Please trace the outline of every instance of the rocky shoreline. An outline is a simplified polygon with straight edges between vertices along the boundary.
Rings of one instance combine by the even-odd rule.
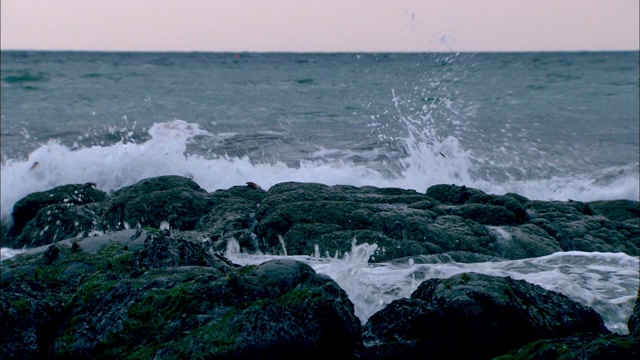
[[[610,334],[599,314],[561,295],[523,281],[471,273],[424,281],[408,299],[396,300],[361,325],[346,294],[331,278],[316,273],[307,265],[291,260],[275,260],[256,266],[236,266],[221,255],[233,238],[244,252],[282,253],[285,242],[287,255],[343,254],[351,249],[352,239],[379,245],[371,262],[387,262],[412,257],[417,262],[431,262],[443,257],[459,262],[479,262],[538,257],[561,251],[620,252],[639,257],[640,209],[638,202],[623,200],[588,202],[533,201],[516,194],[494,195],[463,186],[436,185],[421,193],[405,189],[322,185],[310,183],[280,183],[265,191],[252,184],[209,193],[188,178],[174,176],[151,178],[107,195],[90,184],[68,185],[29,195],[14,205],[12,227],[2,226],[3,247],[28,248],[26,252],[2,264],[0,307],[2,311],[0,353],[6,358],[209,358],[242,359],[302,356],[318,359],[335,358],[371,359],[422,358],[426,352],[434,358],[576,358],[636,358],[640,351],[639,301],[628,323],[630,335]]]

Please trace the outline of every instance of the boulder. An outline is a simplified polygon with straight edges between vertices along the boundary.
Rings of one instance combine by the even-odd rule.
[[[496,238],[494,249],[501,257],[507,259],[519,259],[544,256],[557,252],[563,251],[563,249],[558,241],[542,229],[532,224],[525,224],[518,226],[510,226],[492,227],[491,229]]]
[[[47,191],[31,193],[17,202],[14,206],[12,211],[13,227],[13,232],[18,235],[24,226],[37,214],[39,210],[47,206],[55,204],[73,204],[80,205],[104,200],[108,195],[104,192],[96,189],[93,184],[88,183],[86,184],[78,184],[64,185],[56,187]]]
[[[506,277],[496,277],[472,273],[462,273],[446,279],[431,279],[424,281],[408,299],[396,300],[370,318],[364,328],[367,359],[417,359],[429,354],[430,358],[439,359],[461,358],[468,359],[485,359],[500,355],[536,340],[574,335],[582,332],[609,333],[599,315],[591,309],[574,302],[563,295],[546,290],[536,285]]]
[[[162,176],[143,180],[133,185],[121,189],[115,192],[103,203],[104,211],[104,225],[107,230],[119,230],[127,228],[143,228],[147,227],[160,228],[163,222],[168,223],[171,228],[181,230],[193,230],[200,219],[212,209],[212,202],[209,198],[208,193],[196,183],[188,178],[177,176]]]
[[[637,359],[640,354],[640,341],[636,338],[616,334],[604,335],[593,333],[583,333],[564,338],[540,340],[531,343],[519,349],[494,359],[499,360],[513,360],[546,359],[571,360],[575,359],[594,360],[604,360],[608,359],[625,360],[632,360]]]
[[[640,289],[631,315],[627,323],[630,334],[635,337],[640,338]]]
[[[437,215],[426,209],[435,206],[429,198],[414,191],[404,189],[343,186],[329,186],[318,184],[282,183],[272,187],[263,201],[259,205],[256,215],[257,222],[256,233],[262,244],[261,248],[262,252],[279,253],[283,250],[280,238],[284,240],[288,255],[309,255],[314,253],[316,244],[322,254],[341,254],[350,250],[354,238],[360,243],[376,241],[380,250],[375,256],[376,261],[384,261],[397,256],[405,256],[410,253],[402,249],[409,249],[416,254],[429,254],[439,250],[425,240],[434,232],[428,226]],[[425,209],[408,207],[409,205],[421,203]]]
[[[37,213],[23,228],[21,232],[15,239],[12,246],[17,247],[35,247],[57,242],[61,240],[73,237],[86,237],[94,230],[101,230],[102,214],[102,209],[99,203],[94,203],[79,205],[65,203],[63,204],[53,204],[40,209]]]
[[[110,358],[124,357],[171,359],[178,358],[214,358],[247,359],[289,356],[308,358],[353,358],[362,351],[361,325],[345,292],[329,277],[317,274],[308,265],[292,260],[276,260],[256,266],[237,267],[221,256],[210,253],[201,243],[188,240],[183,234],[150,230],[140,245],[142,233],[126,238],[112,235],[78,241],[71,246],[65,241],[48,247],[35,249],[4,262],[0,296],[2,342],[0,349],[3,358]],[[101,238],[105,246],[94,252],[95,245]]]
[[[481,204],[468,204],[461,210],[454,206],[444,206],[428,196],[409,190],[390,188],[331,186],[317,184],[283,183],[271,188],[256,213],[257,226],[256,233],[263,245],[261,251],[277,253],[282,249],[280,238],[284,240],[288,255],[312,255],[317,244],[321,254],[339,254],[349,251],[354,238],[360,243],[376,243],[379,247],[371,261],[388,261],[398,257],[435,254],[450,251],[474,251],[491,256],[498,256],[494,248],[495,237],[486,226],[472,219],[487,223],[499,223],[499,219],[504,219],[503,223],[511,224],[519,222],[513,212],[499,205]],[[511,203],[516,201],[508,198],[501,203]]]
[[[622,252],[636,256],[640,255],[640,222],[632,222],[640,219],[631,217],[609,215],[611,219],[600,214],[605,214],[613,213],[615,208],[619,207],[621,212],[631,215],[625,211],[633,206],[629,202],[612,200],[585,204],[580,202],[572,201],[563,202],[553,201],[530,201],[526,205],[532,219],[531,223],[543,229],[550,236],[556,239],[563,251],[577,251]],[[607,210],[592,210],[591,206],[597,209],[609,209]]]
[[[503,208],[509,211],[512,215],[508,214],[507,222],[502,222],[494,216],[480,217],[485,221],[492,222],[488,225],[499,225],[520,224],[526,222],[528,218],[527,212],[524,206],[528,203],[528,199],[522,196],[515,194],[506,194],[501,196],[497,195],[487,194],[480,190],[466,187],[467,186],[446,185],[442,184],[429,187],[426,192],[426,195],[444,204],[451,205],[478,204],[490,205]],[[471,208],[469,216],[483,216],[477,210]],[[501,213],[507,214],[504,210],[499,210],[496,208],[485,208],[492,209],[495,214]]]
[[[637,222],[640,217],[640,205],[637,201],[625,200],[610,200],[606,201],[597,201],[589,202],[588,205],[592,210],[594,214],[602,215],[610,220],[623,222],[629,220],[634,220]]]
[[[255,228],[257,224],[255,217],[257,206],[266,196],[266,191],[259,188],[247,186],[235,186],[227,190],[219,190],[210,194],[209,198],[212,203],[212,210],[202,217],[196,225],[194,229],[204,233],[212,242],[211,248],[215,251],[224,251],[229,240],[235,239],[245,251],[256,252],[260,250],[259,244],[255,232]]]
[[[241,251],[280,254],[299,255],[340,255],[350,250],[354,239],[359,243],[376,243],[379,247],[369,261],[382,262],[409,256],[431,255],[462,251],[495,258],[518,259],[547,255],[559,251],[581,251],[622,252],[636,256],[640,255],[640,219],[635,211],[639,202],[617,200],[586,203],[574,201],[547,201],[529,200],[516,194],[494,195],[463,186],[434,185],[424,195],[413,190],[290,182],[277,184],[265,191],[252,184],[208,193],[190,179],[178,176],[163,176],[144,180],[134,185],[120,189],[108,197],[98,192],[91,196],[78,196],[72,200],[59,194],[97,191],[90,186],[72,185],[30,195],[17,204],[14,214],[23,223],[7,233],[7,226],[2,227],[6,245],[14,247],[31,247],[49,244],[70,238],[82,238],[96,233],[117,231],[128,228],[150,230],[169,227],[175,230],[196,232],[191,238],[205,241],[211,251],[222,252],[236,240]],[[50,196],[55,199],[51,204],[41,199]]]

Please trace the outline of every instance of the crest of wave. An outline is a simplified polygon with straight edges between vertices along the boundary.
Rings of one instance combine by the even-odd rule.
[[[473,117],[476,110],[472,105],[456,104],[446,98],[434,100],[420,108],[410,94],[403,100],[392,91],[392,99],[398,115],[389,121],[395,122],[397,134],[393,135],[381,132],[380,137],[383,141],[402,141],[406,154],[401,160],[402,170],[393,185],[423,191],[430,186],[438,184],[451,184],[464,185],[477,188],[489,193],[500,194],[512,192],[537,200],[567,200],[588,201],[621,199],[640,200],[640,193],[638,163],[602,169],[594,173],[577,173],[567,171],[563,174],[549,177],[539,177],[534,170],[521,169],[526,176],[518,177],[511,176],[508,169],[520,167],[517,163],[512,163],[509,157],[499,160],[500,179],[478,175],[478,168],[484,164],[494,162],[477,156],[473,148],[466,149],[464,144],[459,140],[468,135],[464,123],[468,118]],[[531,166],[541,163],[546,166],[553,166],[553,159],[536,159]]]
[[[121,142],[108,146],[96,146],[73,149],[52,140],[33,151],[26,160],[9,159],[2,164],[0,194],[3,220],[7,220],[13,206],[18,200],[32,192],[47,190],[59,185],[90,182],[95,183],[100,190],[112,191],[135,183],[146,178],[164,175],[177,175],[189,177],[208,191],[224,189],[250,181],[255,181],[266,189],[277,183],[286,181],[319,182],[330,185],[341,184],[361,185],[389,183],[379,172],[365,167],[342,162],[302,161],[299,167],[293,168],[281,162],[270,164],[253,164],[248,157],[234,157],[221,156],[212,159],[185,153],[190,140],[197,136],[218,136],[201,129],[197,124],[177,120],[154,124],[148,131],[152,138],[144,143]]]

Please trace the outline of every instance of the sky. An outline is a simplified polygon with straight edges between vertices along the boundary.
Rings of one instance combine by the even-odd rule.
[[[153,51],[234,51],[339,52],[520,51],[563,51],[638,50],[640,41],[639,0],[225,0],[1,0],[0,48],[4,50]]]

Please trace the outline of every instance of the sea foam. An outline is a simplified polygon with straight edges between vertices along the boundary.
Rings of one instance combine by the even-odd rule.
[[[358,186],[399,187],[423,192],[430,186],[442,183],[464,185],[477,188],[490,193],[501,194],[513,191],[531,199],[585,201],[615,199],[639,200],[638,165],[634,164],[625,167],[605,169],[598,174],[572,175],[542,179],[509,179],[505,181],[493,181],[472,176],[471,153],[463,148],[455,137],[449,135],[441,140],[422,141],[414,136],[407,140],[408,156],[400,159],[401,167],[397,174],[390,176],[364,163],[355,163],[346,159],[318,157],[299,161],[295,166],[278,161],[258,164],[248,157],[206,156],[187,153],[187,146],[196,137],[215,137],[219,135],[200,129],[199,125],[180,120],[154,124],[148,131],[150,140],[139,143],[121,141],[112,145],[87,147],[73,149],[52,140],[39,147],[25,159],[6,159],[1,166],[0,191],[2,219],[7,221],[13,206],[18,200],[32,192],[43,191],[63,184],[93,182],[99,189],[109,192],[135,183],[146,178],[163,175],[177,175],[189,177],[209,192],[253,181],[266,190],[276,183],[288,181],[315,182],[330,185],[342,184]]]
[[[353,303],[356,316],[364,323],[375,313],[394,300],[409,297],[423,281],[432,278],[446,278],[464,272],[472,272],[495,276],[507,276],[541,286],[545,289],[561,293],[583,305],[591,307],[603,317],[605,324],[611,331],[623,334],[628,333],[626,323],[632,311],[638,289],[638,267],[640,263],[638,258],[622,253],[577,252],[579,251],[561,252],[537,258],[477,263],[464,263],[450,262],[431,264],[416,264],[412,258],[407,259],[406,263],[385,263],[369,264],[368,261],[378,247],[374,244],[356,244],[355,240],[349,253],[322,257],[314,256],[291,256],[287,257],[307,263],[317,272],[328,275],[343,288]],[[280,255],[248,254],[239,252],[237,247],[229,247],[233,251],[228,251],[224,254],[234,262],[242,265],[259,264],[273,259],[284,258]]]

